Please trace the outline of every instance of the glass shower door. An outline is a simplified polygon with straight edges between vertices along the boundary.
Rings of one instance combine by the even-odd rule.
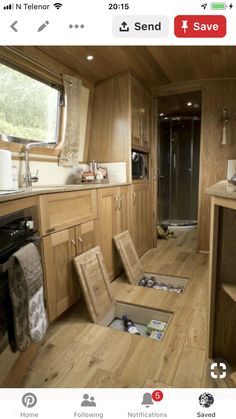
[[[170,145],[170,195],[169,218],[174,223],[183,222],[183,223],[191,221],[191,216],[192,212],[191,208],[192,202],[192,157],[193,149],[192,126],[192,120],[178,120],[173,118],[172,121]]]
[[[173,224],[182,225],[196,225],[198,209],[198,194],[199,172],[200,134],[200,118],[196,117],[170,117],[160,119],[159,124],[159,172],[158,191],[159,221],[169,225]]]

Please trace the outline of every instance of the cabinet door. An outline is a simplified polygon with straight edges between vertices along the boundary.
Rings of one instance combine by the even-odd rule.
[[[96,246],[95,233],[95,223],[96,222],[92,221],[91,222],[80,224],[82,225],[76,226],[76,251],[77,255],[79,255],[85,252],[86,252]]]
[[[43,251],[44,261],[47,307],[50,323],[68,308],[78,299],[79,291],[78,281],[75,274],[74,266],[72,261],[76,254],[75,231],[74,227],[50,235],[43,238]]]
[[[118,234],[125,231],[130,229],[130,213],[131,209],[130,204],[130,187],[126,186],[124,186],[119,188],[119,196],[118,217],[118,229],[117,234]]]
[[[152,240],[151,231],[152,227],[152,223],[150,205],[150,187],[148,183],[140,183],[132,186],[132,199],[131,224],[132,222],[131,232],[132,238],[134,242],[135,247],[139,256],[143,255],[151,246]]]
[[[132,82],[131,97],[132,120],[132,145],[134,149],[137,146],[141,147],[142,144],[141,139],[141,134],[140,113],[142,96],[141,92],[139,88],[135,83],[136,82]]]
[[[98,190],[98,218],[96,226],[96,240],[99,244],[101,248],[105,264],[109,274],[110,280],[114,279],[116,277],[118,269],[117,264],[117,255],[115,247],[113,243],[113,237],[119,229],[119,219],[118,215],[119,201],[119,188],[106,188]]]

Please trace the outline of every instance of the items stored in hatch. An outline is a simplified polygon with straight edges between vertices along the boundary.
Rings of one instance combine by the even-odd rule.
[[[144,287],[158,289],[171,292],[182,293],[184,288],[183,286],[179,286],[170,284],[163,283],[159,281],[153,276],[145,276],[139,280],[138,285]]]
[[[140,334],[137,328],[133,322],[132,321],[128,319],[127,315],[123,315],[122,318],[124,326],[125,331],[126,331],[133,334],[140,335]]]

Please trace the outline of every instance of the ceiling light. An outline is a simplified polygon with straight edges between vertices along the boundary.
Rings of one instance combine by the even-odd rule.
[[[87,58],[88,61],[92,61],[94,58],[94,56],[90,55],[88,55]]]
[[[159,116],[162,116],[160,117],[164,116],[164,113],[160,113]]]
[[[187,106],[190,107],[192,106],[192,102],[187,102]]]

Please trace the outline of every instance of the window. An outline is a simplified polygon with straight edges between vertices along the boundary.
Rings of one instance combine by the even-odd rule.
[[[56,88],[35,79],[5,65],[0,64],[0,133],[2,137],[6,136],[15,142],[28,142],[32,141],[57,142],[57,125],[59,114],[59,105],[60,91]]]

